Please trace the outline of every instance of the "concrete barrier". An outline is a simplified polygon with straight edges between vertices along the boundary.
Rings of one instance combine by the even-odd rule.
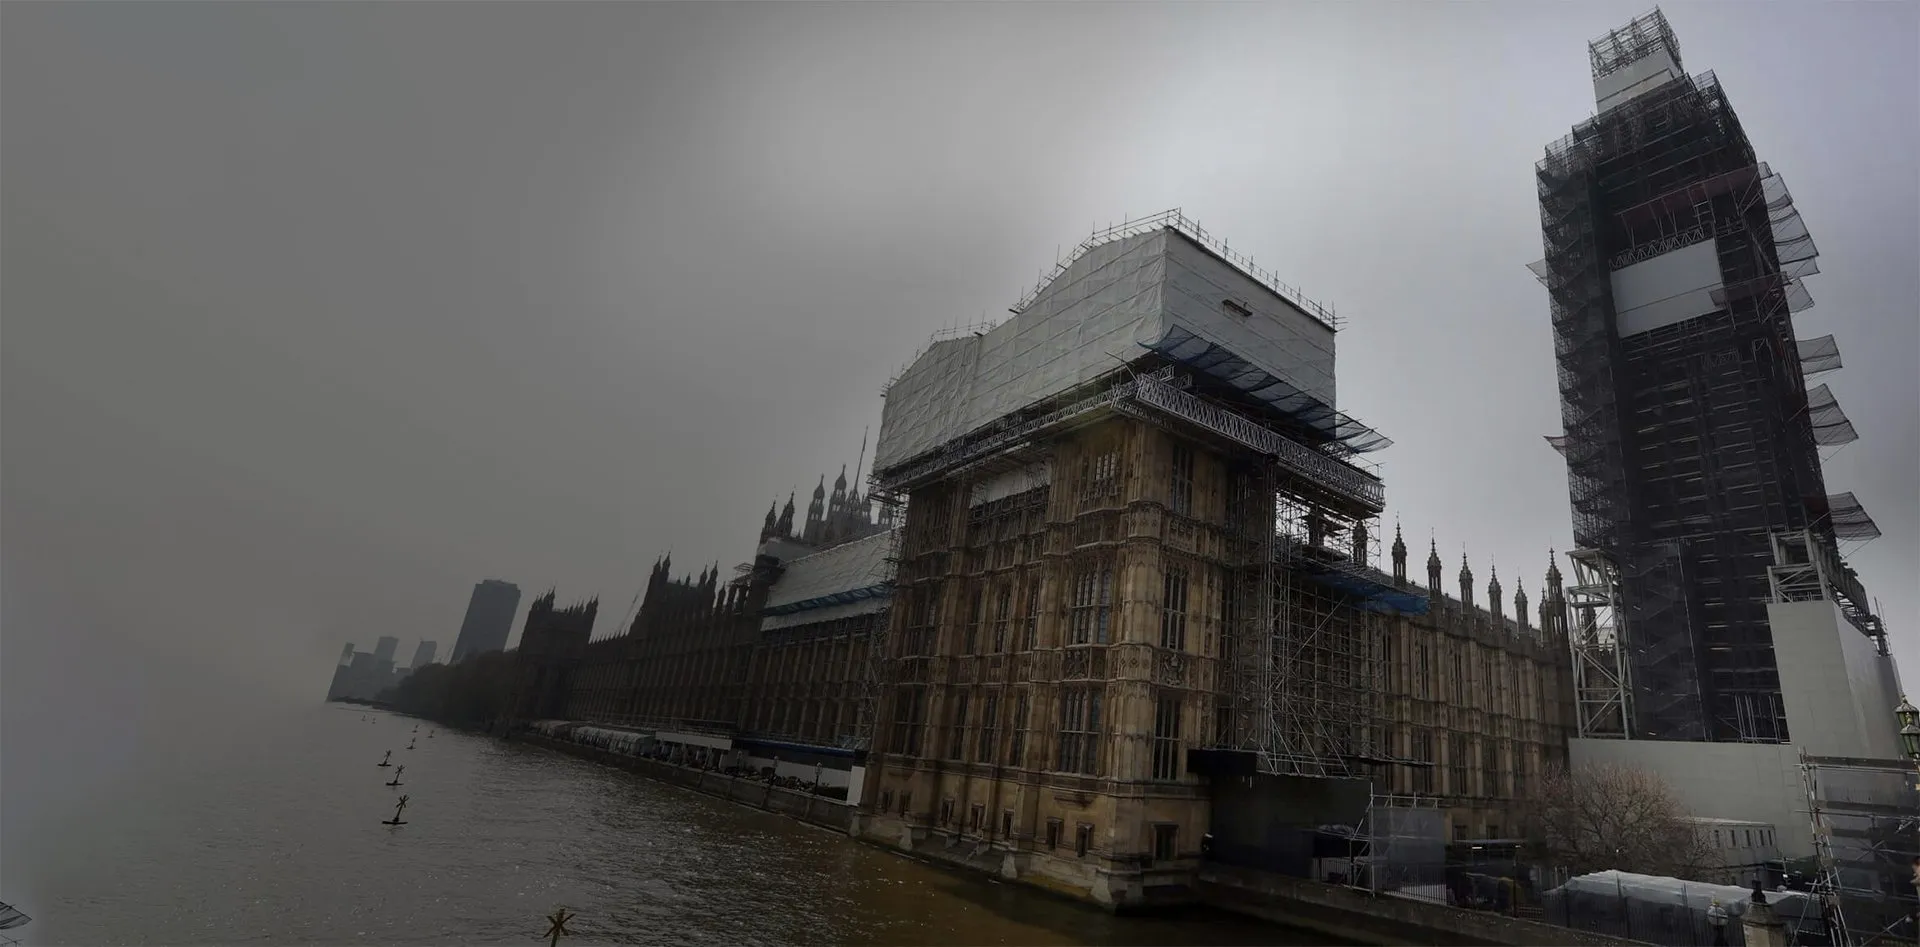
[[[1210,864],[1202,868],[1197,888],[1203,902],[1218,908],[1312,930],[1337,938],[1386,947],[1421,945],[1500,945],[1504,947],[1646,947],[1640,942],[1528,920],[1391,895],[1376,895],[1350,888],[1249,869]]]

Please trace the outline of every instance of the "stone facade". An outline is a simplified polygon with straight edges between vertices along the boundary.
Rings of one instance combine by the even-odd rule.
[[[896,649],[867,781],[865,832],[916,849],[965,847],[1000,854],[1000,872],[1112,904],[1139,903],[1159,884],[1183,885],[1197,865],[1209,815],[1205,782],[1186,770],[1186,749],[1211,742],[1218,700],[1224,592],[1229,583],[1228,463],[1223,457],[1132,419],[1111,419],[1055,444],[1044,462],[1048,482],[992,500],[994,477],[949,480],[912,492],[907,508],[892,634]]]
[[[682,580],[658,563],[630,628],[598,642],[522,647],[551,667],[539,680],[564,694],[523,706],[563,719],[725,737],[727,745],[794,761],[832,749],[855,769],[856,834],[1114,906],[1138,905],[1192,886],[1212,816],[1208,777],[1189,771],[1188,750],[1232,744],[1248,722],[1232,708],[1226,671],[1246,553],[1238,529],[1272,518],[1272,507],[1249,509],[1241,456],[1125,416],[1106,415],[1008,466],[953,476],[911,490],[899,533],[882,535],[856,492],[818,489],[804,527],[794,528],[794,505],[769,513],[754,562],[723,582],[716,567]],[[1520,592],[1510,619],[1500,604],[1480,609],[1463,563],[1459,597],[1442,595],[1435,551],[1424,596],[1406,577],[1406,546],[1395,533],[1391,573],[1367,572],[1403,606],[1351,619],[1380,668],[1360,775],[1372,777],[1375,791],[1446,808],[1450,839],[1511,835],[1516,808],[1550,766],[1563,764],[1573,722],[1570,672],[1558,572],[1550,571],[1537,627]],[[837,574],[826,563],[858,552],[885,567]],[[854,754],[864,708],[874,715],[870,753]],[[1487,594],[1502,603],[1497,578]]]
[[[1388,633],[1387,722],[1388,756],[1408,761],[1375,772],[1376,790],[1429,799],[1446,808],[1450,841],[1510,838],[1519,836],[1517,803],[1537,791],[1546,772],[1566,765],[1568,741],[1575,735],[1572,672],[1560,572],[1550,561],[1535,625],[1524,589],[1514,591],[1512,618],[1504,613],[1498,574],[1489,577],[1486,609],[1476,605],[1473,572],[1462,560],[1456,598],[1442,593],[1442,562],[1431,544],[1427,567],[1428,613],[1386,617]],[[1405,543],[1396,532],[1392,555],[1394,581],[1408,589]]]

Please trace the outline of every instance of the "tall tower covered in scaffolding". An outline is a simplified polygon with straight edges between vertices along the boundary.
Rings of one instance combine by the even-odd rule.
[[[1781,178],[1759,159],[1714,75],[1688,76],[1674,32],[1658,9],[1589,44],[1598,114],[1549,147],[1536,169],[1546,258],[1530,267],[1549,291],[1565,433],[1549,439],[1567,461],[1576,549],[1570,591],[1583,735],[1695,741],[1786,742],[1790,736],[1769,602],[1790,601],[1771,573],[1798,564],[1820,576],[1813,596],[1833,600],[1847,621],[1885,654],[1884,637],[1852,572],[1841,559],[1842,545],[1879,535],[1851,494],[1827,495],[1819,450],[1853,440],[1855,433],[1825,385],[1810,386],[1807,377],[1840,366],[1833,338],[1795,339],[1792,315],[1812,304],[1802,279],[1817,272],[1815,247]]]
[[[996,326],[937,341],[889,387],[874,459],[873,497],[903,510],[890,629],[874,646],[876,699],[861,831],[950,858],[991,859],[1003,876],[1044,875],[1107,903],[1127,904],[1197,864],[1209,831],[1224,845],[1254,842],[1252,835],[1222,833],[1217,785],[1292,780],[1299,799],[1357,789],[1364,810],[1366,771],[1381,761],[1382,633],[1371,612],[1411,596],[1374,567],[1384,487],[1362,458],[1387,440],[1334,408],[1334,312],[1305,298],[1175,211],[1122,224],[1089,237]],[[1303,809],[1272,792],[1242,806],[1263,816]]]

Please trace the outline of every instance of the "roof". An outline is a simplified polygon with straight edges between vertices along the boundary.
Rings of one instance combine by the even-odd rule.
[[[894,567],[889,558],[895,531],[885,531],[786,562],[782,574],[769,591],[761,629],[768,630],[875,612],[885,609],[891,596]]]

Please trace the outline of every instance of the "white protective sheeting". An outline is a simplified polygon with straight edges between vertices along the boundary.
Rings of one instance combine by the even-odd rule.
[[[1708,314],[1720,308],[1714,294],[1723,287],[1715,240],[1709,239],[1614,271],[1611,276],[1617,335],[1627,337]]]
[[[1615,71],[1593,80],[1597,109],[1604,112],[1660,87],[1680,77],[1683,71],[1670,50],[1662,44],[1655,44],[1649,48],[1649,54]]]
[[[765,609],[770,613],[762,620],[762,631],[876,612],[887,607],[889,599],[885,592],[893,577],[893,565],[888,560],[893,532],[883,532],[786,562],[784,571],[769,591]]]
[[[1047,460],[1034,465],[1021,467],[1006,471],[990,479],[974,484],[969,499],[969,508],[980,506],[1033,490],[1051,483],[1051,463]]]
[[[899,377],[887,391],[874,462],[876,471],[895,467],[1000,418],[1114,372],[1147,354],[1147,347],[1180,330],[1216,343],[1330,408],[1335,402],[1333,329],[1175,230],[1165,228],[1097,244],[1080,255],[1014,317],[982,334],[936,343]]]

